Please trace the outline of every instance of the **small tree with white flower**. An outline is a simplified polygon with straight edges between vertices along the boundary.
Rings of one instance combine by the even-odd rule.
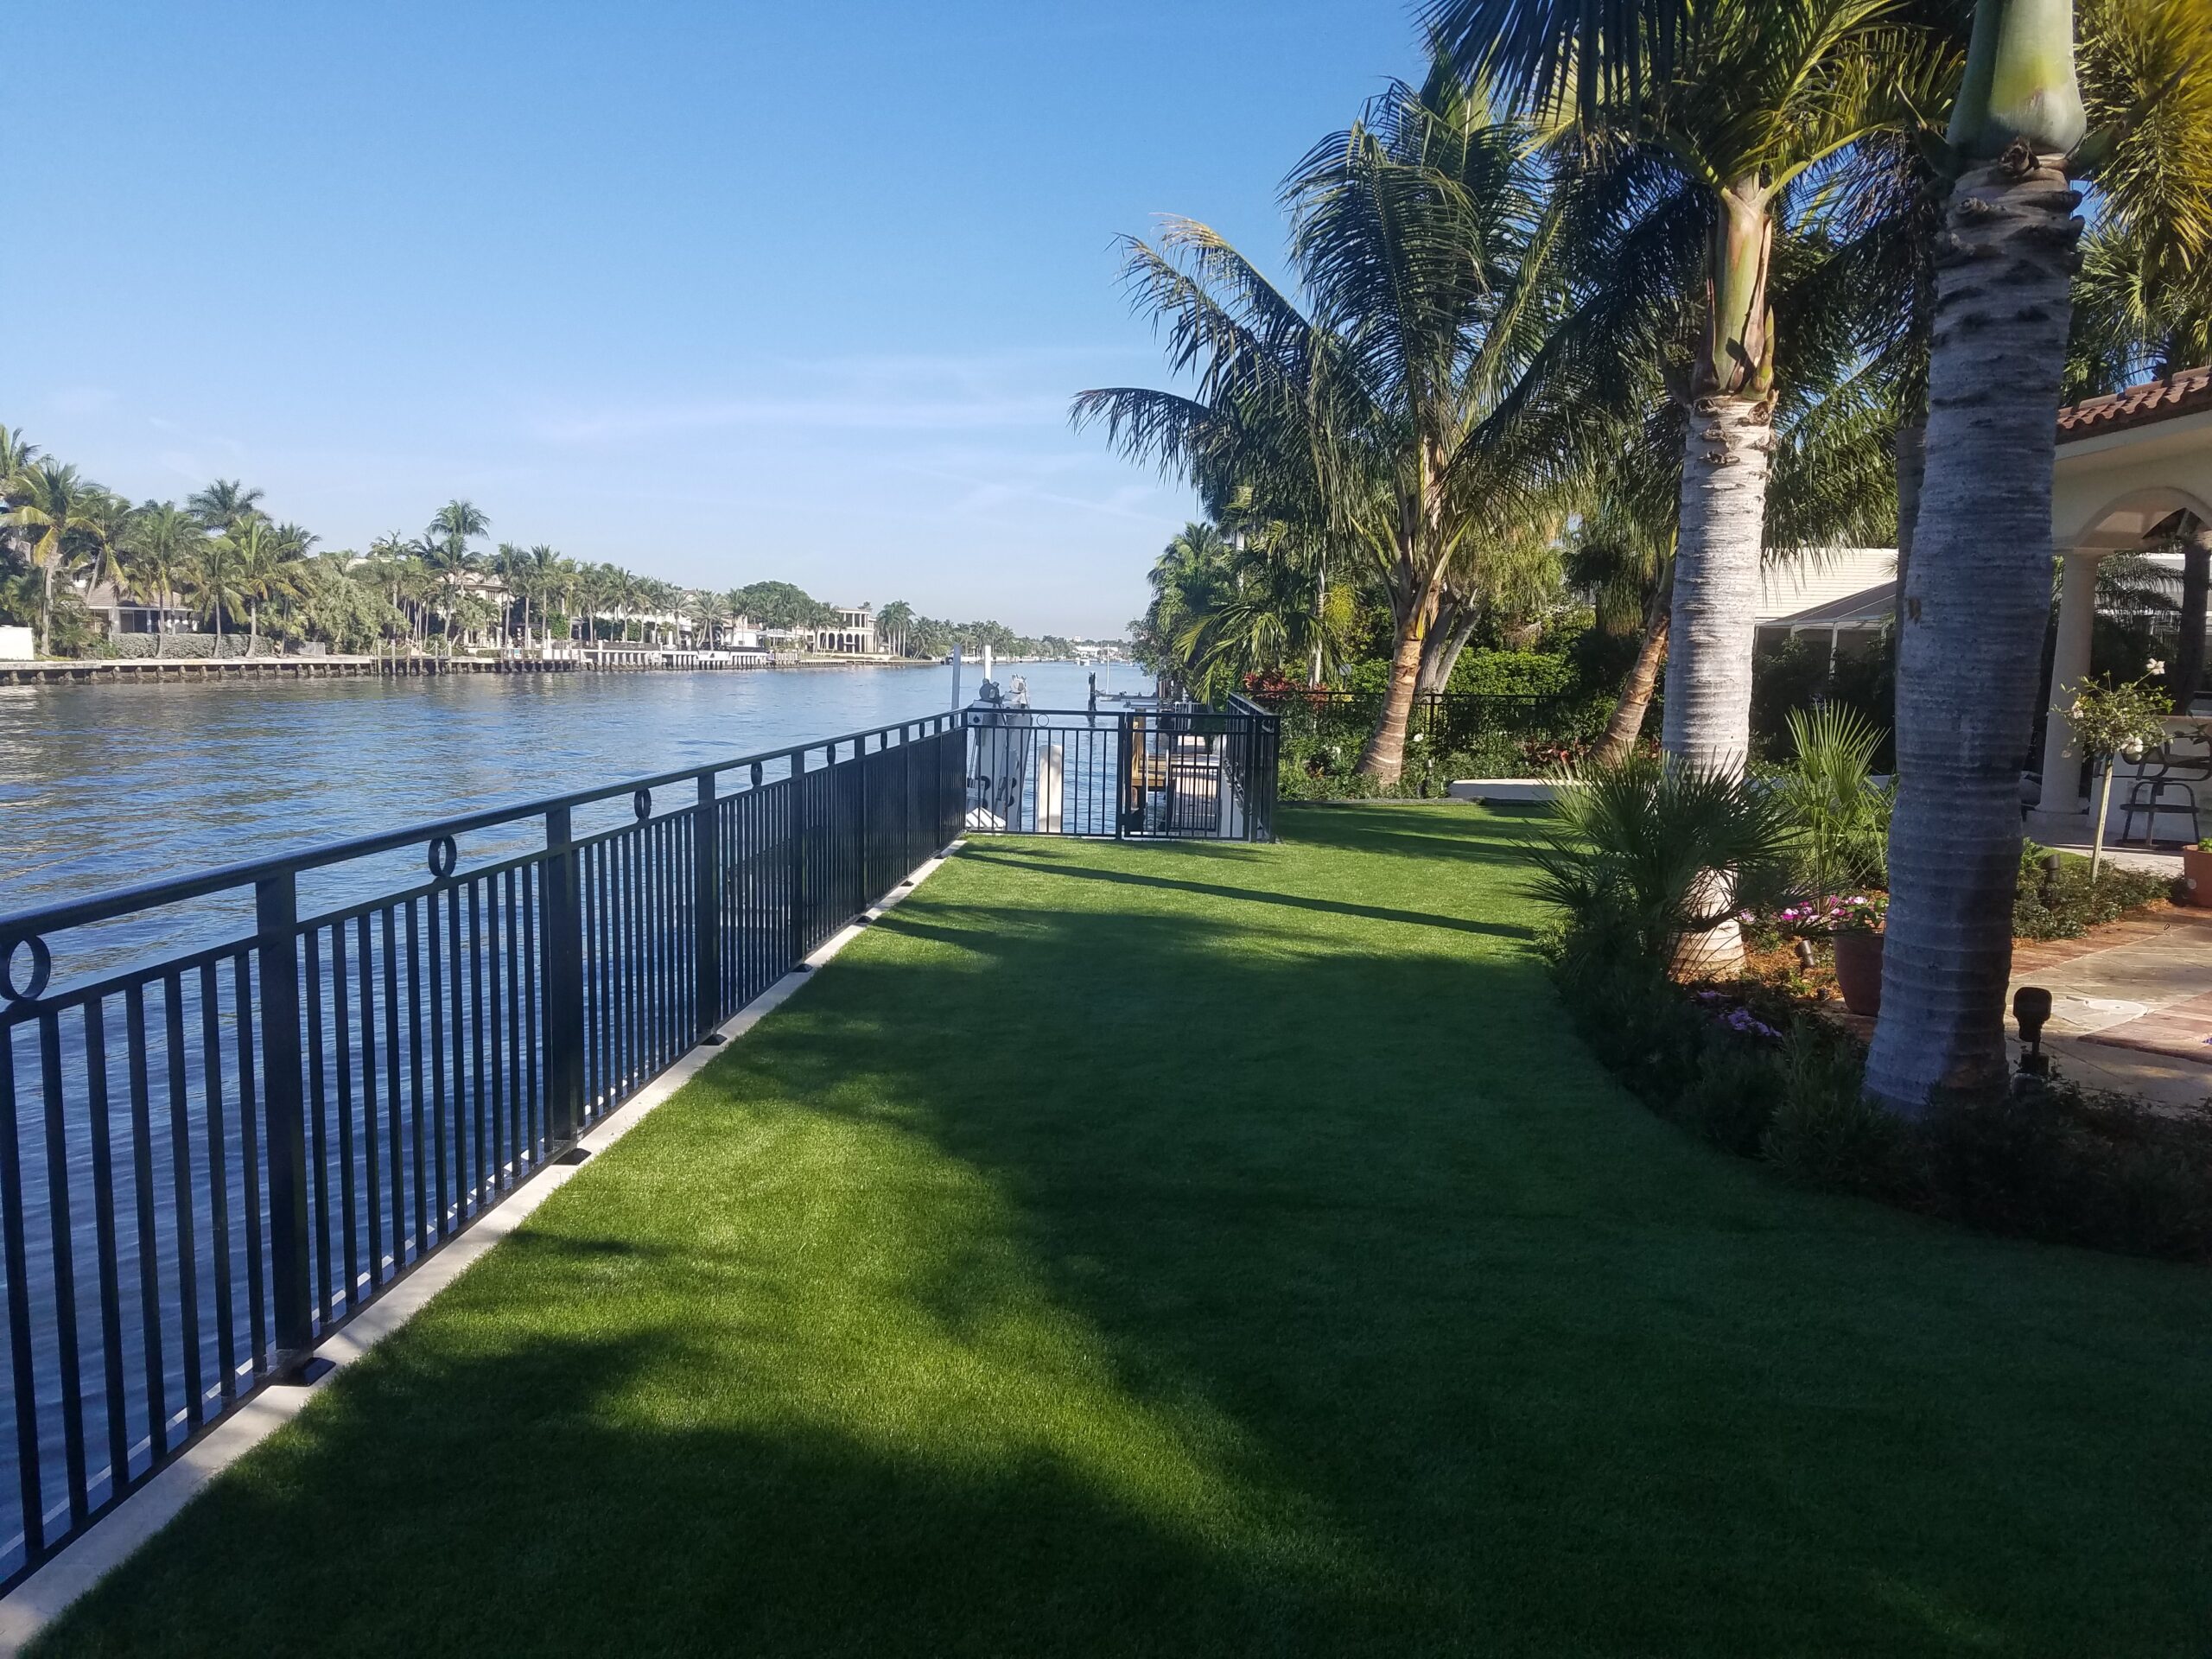
[[[2094,815],[2091,884],[2098,879],[2115,757],[2124,754],[2133,759],[2165,739],[2164,719],[2172,708],[2170,698],[2142,680],[2113,688],[2091,681],[2079,686],[2071,706],[2058,711],[2069,721],[2079,747],[2098,765],[2102,775]]]

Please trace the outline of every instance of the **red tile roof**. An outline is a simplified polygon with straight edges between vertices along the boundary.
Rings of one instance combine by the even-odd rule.
[[[2212,365],[2178,372],[2170,377],[2130,387],[2113,394],[2089,399],[2061,410],[2057,420],[2060,443],[2103,433],[2120,430],[2212,408]]]

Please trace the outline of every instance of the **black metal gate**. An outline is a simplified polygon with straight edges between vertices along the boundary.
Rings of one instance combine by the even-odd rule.
[[[971,832],[1143,839],[1199,839],[1261,842],[1272,840],[1279,741],[1276,717],[1238,698],[1225,709],[1166,707],[1068,710],[980,706],[967,710],[967,829]]]

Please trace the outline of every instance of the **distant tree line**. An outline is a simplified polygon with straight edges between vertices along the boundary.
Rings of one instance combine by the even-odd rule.
[[[547,544],[484,546],[492,522],[474,503],[457,499],[439,510],[418,535],[397,530],[376,538],[366,550],[320,550],[316,534],[265,512],[263,490],[220,479],[182,501],[130,502],[0,424],[0,622],[31,626],[41,655],[81,655],[124,633],[127,607],[156,611],[152,651],[162,654],[181,622],[216,637],[219,652],[237,635],[249,653],[264,641],[316,641],[336,652],[450,652],[488,639],[528,645],[552,640],[715,645],[735,643],[741,618],[780,635],[779,649],[808,649],[812,630],[839,626],[840,611],[787,582],[762,581],[718,592],[657,579],[611,563],[570,559]],[[996,622],[952,623],[921,617],[901,601],[877,614],[879,650],[921,658],[948,655],[956,643],[978,653],[986,642],[1004,655],[1070,655],[1067,639],[1021,638]]]

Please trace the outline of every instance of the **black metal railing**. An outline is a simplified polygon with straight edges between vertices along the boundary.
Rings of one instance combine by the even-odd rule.
[[[1272,840],[1277,786],[1278,722],[1274,715],[1239,698],[1227,709],[1127,707],[1063,710],[976,704],[964,713],[968,733],[966,829],[975,832],[1150,839]]]
[[[16,1582],[263,1385],[299,1377],[316,1344],[757,995],[959,833],[969,732],[949,715],[315,849],[0,918],[0,1270],[4,1272],[8,1357],[0,1391],[15,1430],[0,1468],[0,1589]],[[394,880],[393,862],[427,855],[428,877]],[[302,887],[339,899],[303,916]]]

